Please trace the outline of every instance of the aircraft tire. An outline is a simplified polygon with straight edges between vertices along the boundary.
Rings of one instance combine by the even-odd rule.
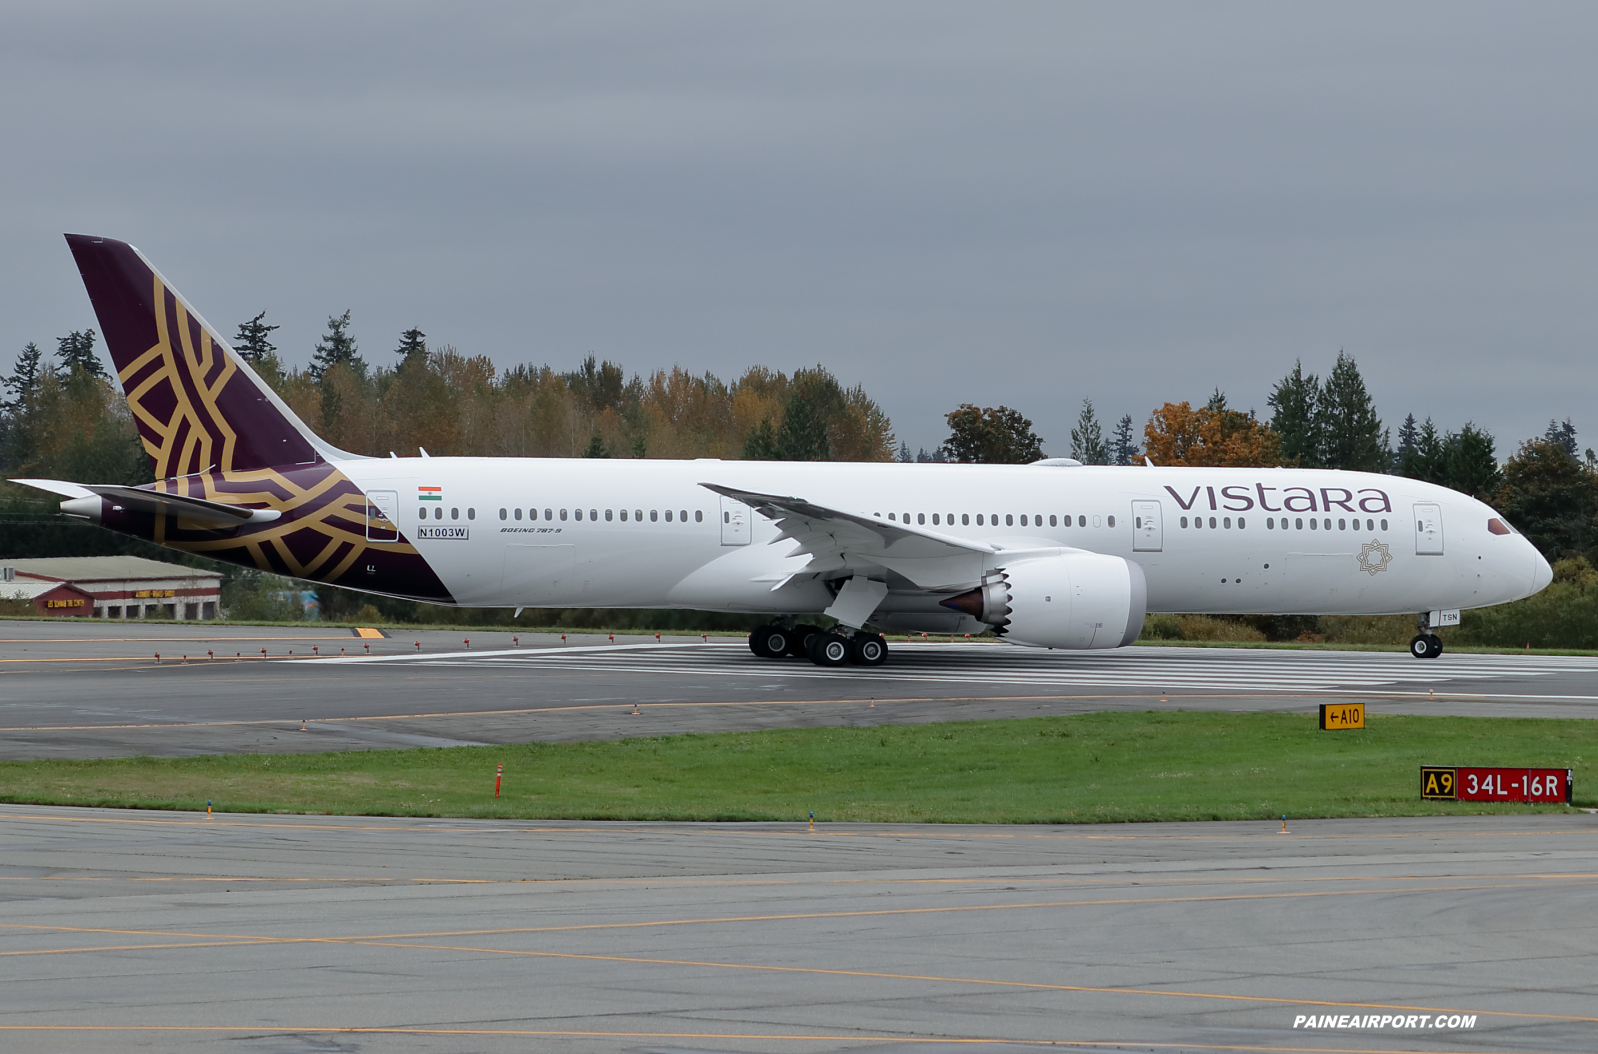
[[[1429,658],[1436,658],[1440,656],[1444,650],[1442,639],[1438,636],[1434,634],[1430,634],[1431,652]]]
[[[887,661],[888,651],[885,639],[881,635],[873,634],[864,634],[855,636],[851,641],[851,660],[858,665],[871,667],[883,665]]]
[[[749,642],[751,650],[755,655],[764,658],[781,658],[789,653],[793,638],[792,632],[774,624],[766,624],[752,631]]]
[[[1435,657],[1441,650],[1440,642],[1435,636],[1417,634],[1410,643],[1410,651],[1413,657],[1420,659],[1427,659]]]
[[[809,657],[809,645],[812,638],[822,633],[821,629],[815,625],[801,624],[795,626],[790,632],[790,641],[787,654],[794,657]]]
[[[837,633],[828,632],[811,635],[807,648],[809,657],[814,664],[825,667],[838,667],[846,665],[851,661],[852,649],[849,639]]]

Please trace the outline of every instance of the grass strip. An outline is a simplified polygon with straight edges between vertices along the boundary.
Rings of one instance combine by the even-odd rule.
[[[1531,766],[1574,769],[1577,806],[1597,804],[1598,721],[1574,719],[1470,718],[1371,715],[1366,730],[1320,732],[1313,714],[1153,711],[930,724],[681,735],[573,743],[304,754],[31,761],[0,763],[0,799],[6,802],[196,810],[211,800],[220,811],[582,820],[799,821],[813,811],[818,821],[1006,823],[1065,823],[1468,814],[1567,811],[1567,806],[1426,802],[1418,798],[1420,764]],[[501,798],[493,799],[495,766],[506,767]]]

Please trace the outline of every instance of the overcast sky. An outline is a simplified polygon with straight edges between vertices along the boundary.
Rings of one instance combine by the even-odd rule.
[[[408,326],[469,353],[568,369],[590,352],[639,372],[676,364],[730,378],[754,363],[785,369],[818,362],[877,397],[912,448],[942,441],[943,414],[961,402],[1013,405],[1031,417],[1051,453],[1063,454],[1080,400],[1091,396],[1106,421],[1223,388],[1236,406],[1258,408],[1295,358],[1324,373],[1341,347],[1358,360],[1389,425],[1412,411],[1452,428],[1471,419],[1497,433],[1501,457],[1553,417],[1573,417],[1583,445],[1596,445],[1598,210],[1594,205],[1597,6],[1591,4],[673,3],[6,4],[0,11],[0,367],[24,345],[96,323],[60,233],[95,233],[133,241],[224,335],[263,308],[290,363],[305,363],[328,315],[350,309],[365,358],[384,363]]]

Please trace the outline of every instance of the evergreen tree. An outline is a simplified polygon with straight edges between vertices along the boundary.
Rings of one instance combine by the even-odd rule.
[[[763,418],[750,432],[745,441],[742,456],[745,460],[780,460],[776,438],[775,429],[769,416]]]
[[[95,350],[96,332],[92,329],[81,331],[74,331],[58,339],[58,362],[63,375],[68,379],[78,376],[106,379],[107,375]]]
[[[1575,456],[1559,434],[1558,438],[1545,437],[1526,441],[1504,467],[1504,482],[1492,502],[1550,561],[1581,555],[1598,542],[1598,475]]]
[[[1417,428],[1413,428],[1413,415],[1409,415],[1405,427],[1400,433],[1400,448],[1397,455],[1397,474],[1432,483],[1442,484],[1446,476],[1446,459],[1447,439],[1440,434],[1429,417]],[[1406,431],[1411,433],[1406,437]]]
[[[910,452],[907,442],[901,442],[900,448],[895,460],[900,463],[913,463],[919,459]]]
[[[19,354],[14,372],[0,383],[10,395],[4,406],[14,413],[24,409],[38,389],[41,381],[43,351],[33,342],[29,342]]]
[[[1085,399],[1076,424],[1071,431],[1070,457],[1089,465],[1102,465],[1110,463],[1110,451],[1090,399]]]
[[[1131,414],[1125,414],[1118,422],[1111,439],[1110,446],[1111,463],[1124,466],[1133,464],[1140,452],[1139,444],[1135,441],[1134,424]]]
[[[349,333],[352,313],[347,309],[341,316],[329,316],[327,332],[316,345],[308,374],[317,381],[323,380],[329,370],[338,365],[346,365],[360,378],[364,379],[366,375],[366,364],[359,356],[357,343]]]
[[[1579,457],[1579,449],[1576,437],[1577,433],[1568,417],[1562,424],[1551,420],[1544,437],[1547,442],[1555,443],[1563,447],[1572,458]]]
[[[1503,478],[1494,453],[1495,440],[1491,434],[1467,422],[1458,433],[1449,435],[1446,443],[1444,485],[1482,500],[1489,500],[1502,484]]]
[[[428,353],[426,341],[426,334],[414,327],[403,332],[399,346],[395,349],[395,353],[402,358],[402,366],[425,360]]]
[[[1305,467],[1318,467],[1322,466],[1318,408],[1321,388],[1316,375],[1303,373],[1301,360],[1296,360],[1293,369],[1275,385],[1267,401],[1274,411],[1268,426],[1281,437],[1282,456],[1290,462]]]
[[[1419,430],[1413,413],[1408,413],[1400,429],[1398,446],[1393,456],[1394,471],[1401,471],[1399,467],[1404,463],[1405,458],[1413,454],[1417,447],[1418,442]]]
[[[830,446],[826,419],[812,396],[801,392],[791,396],[785,405],[781,424],[776,431],[775,442],[777,459],[788,461],[831,461]]]
[[[1319,462],[1323,467],[1376,472],[1386,468],[1390,459],[1384,440],[1382,426],[1355,360],[1340,351],[1333,369],[1324,381],[1314,407],[1314,430],[1319,443]]]
[[[238,352],[242,358],[253,366],[275,358],[276,347],[269,340],[270,333],[281,327],[276,325],[268,325],[264,323],[265,310],[246,322],[240,324],[234,343],[234,350]]]
[[[916,463],[946,463],[948,459],[941,447],[929,452],[924,448],[920,448],[915,458]]]
[[[610,454],[606,450],[602,436],[597,432],[592,435],[589,443],[582,457],[587,458],[609,458]]]
[[[949,460],[964,463],[1029,463],[1043,458],[1042,441],[1032,430],[1032,422],[1017,411],[1007,407],[981,408],[971,404],[964,404],[945,416],[952,432],[941,448]]]

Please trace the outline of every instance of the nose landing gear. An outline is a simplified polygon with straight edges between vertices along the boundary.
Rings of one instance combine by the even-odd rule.
[[[1440,637],[1434,633],[1430,632],[1429,615],[1424,613],[1419,616],[1417,623],[1417,635],[1410,641],[1410,652],[1416,659],[1432,659],[1442,655],[1443,643]]]

